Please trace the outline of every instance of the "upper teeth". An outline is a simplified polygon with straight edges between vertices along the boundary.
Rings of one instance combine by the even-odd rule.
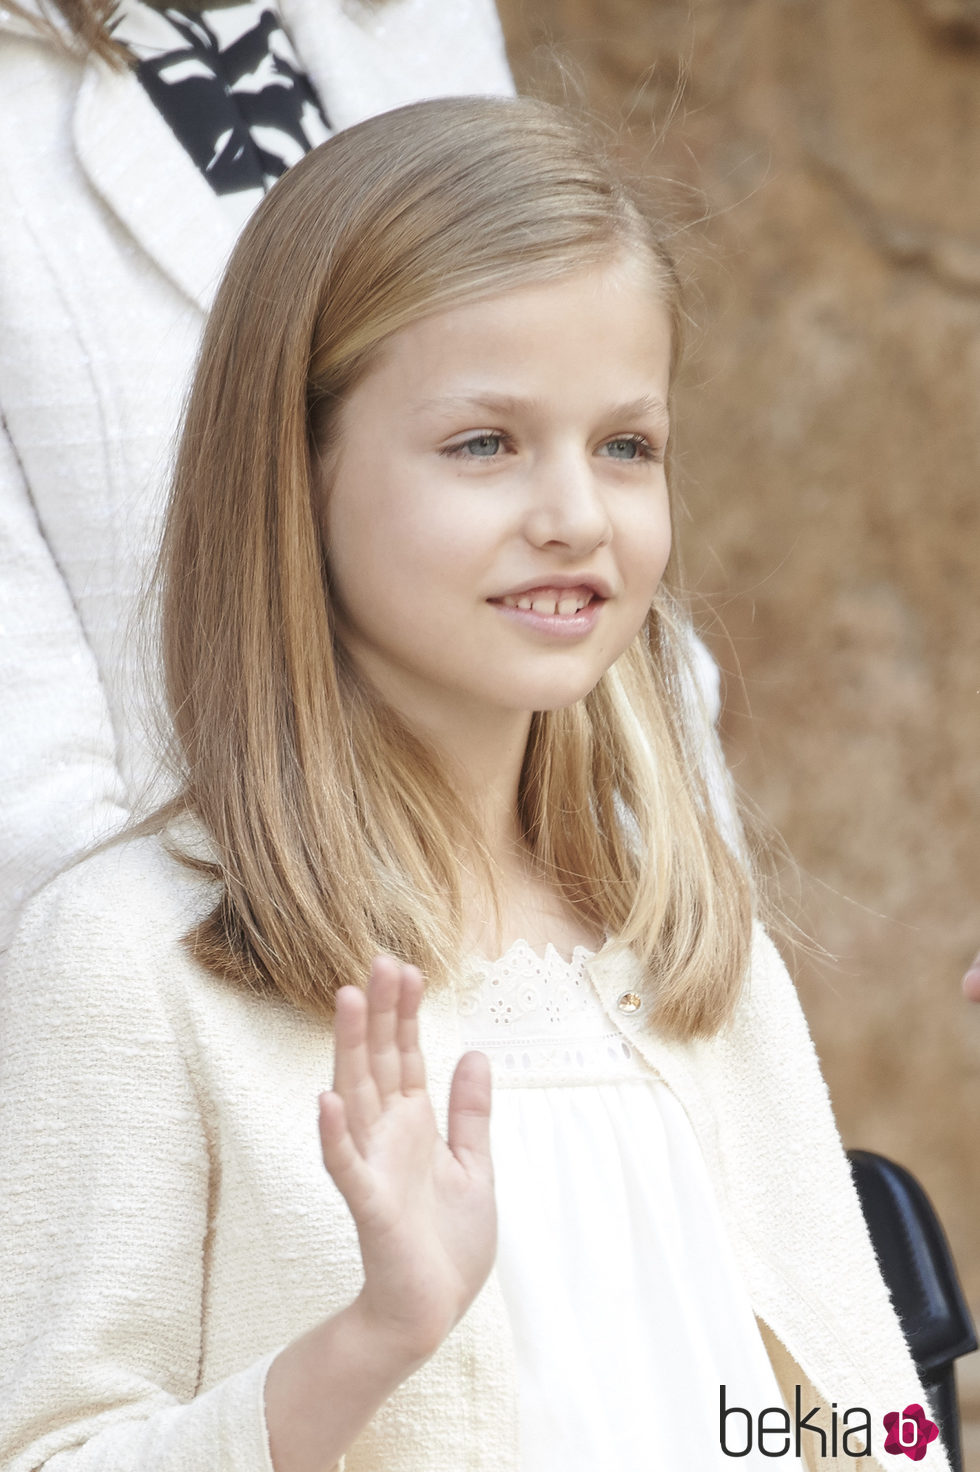
[[[592,599],[592,593],[569,592],[561,594],[544,591],[518,595],[506,595],[500,600],[507,606],[549,615],[562,614],[574,614],[589,603]]]

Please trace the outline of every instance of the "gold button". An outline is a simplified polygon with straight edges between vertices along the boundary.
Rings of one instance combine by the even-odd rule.
[[[642,1006],[642,998],[636,992],[626,992],[619,997],[618,1002],[618,1006],[621,1011],[628,1013],[634,1013]]]

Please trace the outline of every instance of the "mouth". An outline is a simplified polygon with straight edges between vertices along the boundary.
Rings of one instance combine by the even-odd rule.
[[[536,639],[575,641],[587,636],[595,629],[601,617],[601,610],[608,598],[593,587],[581,584],[572,586],[545,586],[525,588],[487,600],[490,605],[499,609],[501,616]]]
[[[554,589],[545,587],[507,595],[489,601],[511,608],[548,616],[573,616],[593,602],[603,601],[593,589],[584,587]]]

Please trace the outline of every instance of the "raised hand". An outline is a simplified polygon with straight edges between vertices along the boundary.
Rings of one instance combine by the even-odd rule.
[[[489,1143],[490,1076],[488,1059],[477,1051],[464,1054],[456,1068],[450,1092],[448,1144],[439,1133],[427,1088],[416,1020],[424,982],[418,969],[380,956],[373,963],[366,994],[353,986],[339,989],[335,1018],[335,1073],[333,1090],[321,1095],[320,1132],[324,1163],[350,1208],[357,1227],[365,1275],[360,1304],[367,1318],[409,1351],[424,1356],[433,1353],[471,1303],[491,1270],[496,1244],[496,1214]]]

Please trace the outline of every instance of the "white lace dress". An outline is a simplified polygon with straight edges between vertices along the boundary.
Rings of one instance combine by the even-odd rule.
[[[771,1468],[773,1459],[757,1454],[758,1412],[784,1404],[720,1217],[699,1145],[678,1100],[609,1022],[588,975],[591,952],[578,947],[569,963],[549,944],[543,958],[519,940],[497,962],[475,961],[459,995],[464,1047],[481,1049],[490,1057],[494,1086],[491,1129],[499,1219],[497,1270],[514,1332],[519,1377],[522,1472],[710,1472],[723,1468]],[[726,1418],[728,1456],[720,1446],[720,1385],[728,1405],[747,1408],[756,1428],[752,1451],[745,1456],[747,1417],[736,1413]],[[801,1469],[790,1445],[779,1466]],[[782,1446],[782,1436],[769,1434],[768,1449]]]

